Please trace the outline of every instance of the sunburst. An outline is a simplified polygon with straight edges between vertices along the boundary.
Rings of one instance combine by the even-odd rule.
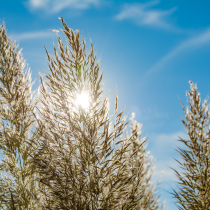
[[[77,106],[81,107],[84,111],[88,111],[90,104],[90,99],[89,92],[84,90],[76,96],[76,100],[75,102]]]

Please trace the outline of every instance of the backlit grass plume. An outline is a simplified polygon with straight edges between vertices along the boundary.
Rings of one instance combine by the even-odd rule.
[[[41,77],[41,91],[39,113],[37,116],[37,137],[39,144],[36,144],[37,151],[34,155],[34,164],[40,176],[40,182],[46,186],[44,195],[45,199],[43,206],[44,209],[111,209],[157,209],[157,203],[152,190],[146,195],[151,198],[144,198],[145,194],[144,192],[148,184],[145,172],[142,168],[145,160],[143,155],[138,155],[143,143],[132,145],[138,131],[138,127],[133,128],[131,135],[123,137],[124,132],[127,124],[126,120],[123,116],[123,111],[118,112],[118,107],[117,96],[114,111],[114,116],[112,119],[109,114],[109,105],[108,98],[103,98],[102,81],[103,76],[99,69],[99,64],[96,60],[92,43],[90,52],[86,55],[85,42],[82,38],[81,40],[79,31],[75,32],[66,25],[62,18],[60,18],[64,27],[63,32],[66,36],[67,40],[67,46],[65,46],[58,35],[58,48],[54,47],[54,56],[49,55],[48,51],[46,50],[48,58],[50,73],[46,75],[46,82]]]
[[[152,177],[154,169],[153,166],[152,158],[146,150],[146,145],[144,144],[145,140],[141,136],[141,130],[142,124],[139,123],[134,119],[136,114],[132,113],[132,117],[130,119],[130,134],[129,139],[131,142],[131,147],[130,145],[131,150],[128,153],[129,156],[132,156],[132,161],[130,161],[128,167],[132,168],[130,172],[134,178],[131,187],[135,189],[136,187],[136,183],[139,182],[137,187],[139,192],[141,192],[142,196],[142,197],[139,202],[136,209],[143,210],[150,210],[159,209],[159,196],[157,192],[157,186],[155,186],[152,182]],[[165,207],[161,207],[162,210]]]
[[[25,63],[22,57],[21,53],[15,43],[10,39],[7,36],[4,24],[0,25],[0,151],[1,155],[0,166],[0,209],[37,209],[38,199],[37,188],[34,181],[34,177],[29,155],[32,151],[32,147],[28,143],[32,136],[32,129],[34,122],[33,112],[36,102],[32,100],[31,84],[31,77],[29,69],[25,67]]]
[[[185,108],[182,103],[182,105],[185,115],[185,120],[182,121],[187,131],[188,139],[180,139],[184,146],[184,148],[179,148],[178,151],[182,158],[182,161],[178,162],[181,169],[181,173],[175,170],[178,180],[178,190],[174,191],[173,195],[176,199],[176,203],[179,209],[187,210],[192,209],[202,210],[206,210],[210,209],[210,119],[208,107],[206,99],[202,104],[200,94],[197,90],[197,86],[190,82],[191,87],[191,91],[187,92],[189,107]]]

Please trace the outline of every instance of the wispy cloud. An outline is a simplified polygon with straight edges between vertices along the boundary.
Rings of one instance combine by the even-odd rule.
[[[53,36],[53,33],[49,31],[35,31],[33,32],[27,32],[19,34],[10,34],[10,38],[11,36],[13,40],[21,41],[24,40],[37,39],[41,39],[48,38]]]
[[[159,1],[152,1],[143,4],[139,3],[131,4],[125,4],[123,8],[120,13],[116,15],[115,19],[120,20],[124,20],[128,19],[133,21],[139,25],[144,25],[159,28],[176,31],[178,32],[180,30],[169,23],[168,24],[167,18],[175,12],[177,8],[176,7],[170,8],[172,9],[164,10],[154,9],[153,7],[159,4]]]
[[[164,56],[150,69],[147,72],[144,76],[143,79],[144,80],[151,75],[156,72],[157,72],[165,65],[171,60],[179,54],[180,54],[184,51],[188,50],[189,49],[196,48],[204,45],[205,44],[210,43],[210,28],[200,34],[192,38],[190,38],[186,40],[174,48],[170,51]]]
[[[158,179],[163,171],[164,171],[161,181],[163,188],[168,188],[169,186],[168,185],[169,183],[173,183],[175,180],[175,176],[173,171],[170,167],[175,168],[173,169],[179,170],[178,165],[174,158],[179,159],[181,159],[180,158],[179,154],[174,150],[178,147],[183,147],[184,145],[180,142],[178,141],[179,137],[184,139],[188,138],[187,134],[181,131],[178,132],[166,134],[157,134],[151,137],[150,141],[152,141],[152,144],[150,150],[156,160],[155,164],[154,179],[157,182]]]
[[[180,146],[179,137],[184,138],[184,139],[188,138],[187,134],[183,132],[179,131],[181,132],[177,132],[169,134],[157,134],[151,137],[152,145],[151,150],[153,155],[154,154],[158,159],[159,160],[166,160],[165,156],[171,156],[172,152],[173,154],[177,146]]]
[[[59,12],[66,8],[69,8],[81,10],[87,9],[92,6],[96,6],[99,4],[99,0],[29,0],[26,2],[26,6],[31,10],[43,10],[47,13],[50,14],[54,14]]]

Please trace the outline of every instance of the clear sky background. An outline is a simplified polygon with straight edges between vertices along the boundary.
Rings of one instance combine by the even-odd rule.
[[[203,99],[210,94],[209,80],[210,76],[210,0],[175,0],[155,1],[135,0],[51,0],[2,0],[0,6],[0,20],[5,22],[8,34],[13,39],[18,42],[23,54],[32,71],[32,77],[35,81],[34,90],[39,86],[39,71],[43,74],[48,71],[47,62],[44,46],[53,54],[53,40],[56,44],[56,33],[49,30],[63,28],[58,17],[62,16],[69,27],[80,30],[89,47],[90,37],[101,63],[101,69],[104,73],[104,85],[105,93],[110,97],[112,108],[116,90],[118,91],[120,109],[126,107],[125,113],[130,116],[132,112],[136,112],[136,120],[143,124],[143,136],[149,137],[148,148],[156,161],[155,166],[154,180],[158,180],[162,170],[166,171],[161,180],[161,200],[166,200],[166,209],[171,210],[177,209],[171,196],[167,191],[172,192],[171,187],[175,187],[175,178],[170,167],[178,168],[173,158],[179,158],[175,150],[176,146],[180,145],[177,141],[179,136],[186,137],[186,132],[180,120],[184,117],[179,98],[187,105],[186,92],[189,88],[189,79],[196,83]]]

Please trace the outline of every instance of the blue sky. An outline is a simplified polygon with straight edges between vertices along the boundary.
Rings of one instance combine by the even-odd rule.
[[[175,210],[176,208],[170,195],[167,191],[171,191],[171,186],[174,186],[175,177],[169,167],[177,167],[173,158],[178,158],[175,148],[179,145],[177,141],[179,136],[185,136],[184,127],[180,121],[184,116],[179,100],[179,97],[186,106],[186,92],[189,88],[189,79],[196,83],[203,99],[210,94],[209,80],[210,74],[210,15],[209,11],[210,5],[210,0],[181,0],[155,1],[91,0],[7,0],[1,2],[0,13],[0,20],[5,22],[9,36],[18,42],[23,54],[31,69],[33,80],[36,80],[34,88],[39,86],[39,71],[43,74],[48,71],[47,62],[44,46],[52,53],[52,44],[56,39],[56,33],[49,30],[63,28],[58,17],[62,16],[69,27],[80,30],[88,45],[91,37],[97,55],[101,62],[101,69],[104,73],[104,85],[105,93],[110,97],[112,107],[117,88],[120,108],[126,107],[126,113],[129,117],[132,112],[136,112],[136,120],[143,124],[143,136],[149,137],[148,148],[156,161],[156,168],[154,177],[157,181],[163,169],[165,171],[161,183],[161,199],[166,201],[166,209]]]

